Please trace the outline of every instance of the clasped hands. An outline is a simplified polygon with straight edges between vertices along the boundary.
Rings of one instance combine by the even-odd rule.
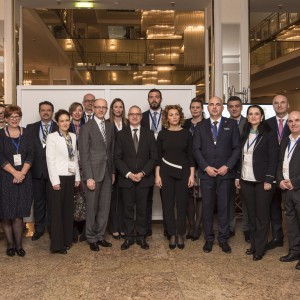
[[[280,183],[280,188],[283,190],[293,190],[294,187],[293,186],[290,180],[282,180]]]
[[[25,175],[20,171],[16,171],[13,176],[14,176],[13,181],[14,184],[17,184],[22,183],[25,178]]]
[[[135,182],[137,182],[141,181],[141,180],[144,176],[142,172],[140,172],[136,174],[132,173],[131,172],[128,176],[128,178]]]
[[[214,168],[215,167],[208,166],[205,170],[207,174],[211,177],[216,177],[217,175],[224,176],[228,173],[228,167],[224,165],[218,169]]]

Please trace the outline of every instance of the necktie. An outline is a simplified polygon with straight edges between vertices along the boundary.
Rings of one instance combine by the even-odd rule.
[[[106,137],[105,128],[104,121],[100,121],[100,130],[102,134],[105,144],[106,144]]]
[[[48,130],[49,124],[45,124],[44,126],[43,135],[42,143],[45,144],[46,144],[47,134],[48,136]]]
[[[279,119],[278,131],[278,135],[279,143],[280,143],[282,137],[283,127],[283,119]]]
[[[134,134],[133,133],[133,138],[134,146],[137,154],[138,149],[138,145],[139,143],[137,135],[137,130],[139,130],[135,128],[134,130],[133,128]]]
[[[215,143],[217,140],[218,132],[218,128],[217,127],[218,121],[214,121],[213,124],[213,128],[214,126],[213,131],[213,137]]]
[[[92,115],[87,115],[87,119],[88,117],[87,121],[89,121],[91,119]]]
[[[155,112],[154,111],[153,116],[151,127],[151,130],[155,132],[157,131],[156,127],[154,126],[157,126],[157,114],[159,113]]]

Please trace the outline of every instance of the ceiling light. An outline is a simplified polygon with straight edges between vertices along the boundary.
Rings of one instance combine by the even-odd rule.
[[[94,7],[94,3],[90,2],[75,2],[75,8],[92,8]]]

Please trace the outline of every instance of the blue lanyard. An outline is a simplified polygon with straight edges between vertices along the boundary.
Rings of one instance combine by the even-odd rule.
[[[44,134],[43,126],[46,126],[41,124],[43,123],[41,121],[40,126],[40,127],[43,137],[44,140],[46,137],[45,132]],[[51,124],[49,128],[48,129],[48,133],[51,133],[53,124],[52,120],[51,123]]]
[[[216,129],[214,125],[211,123],[211,127],[214,138],[215,142],[216,141],[220,130],[222,124],[223,118],[221,118],[221,121],[220,121],[218,129]]]
[[[158,121],[157,119],[157,124],[155,121],[152,115],[151,111],[149,111],[149,112],[151,119],[152,123],[154,126],[156,132],[158,131],[158,127],[161,119],[162,111],[160,111]]]
[[[299,142],[299,141],[300,140],[298,136],[297,140],[291,149],[290,148],[291,144],[291,140],[289,140],[288,147],[288,159],[290,155],[293,151],[296,146]]]
[[[249,149],[254,143],[255,143],[258,137],[258,134],[256,134],[256,136],[250,144],[249,143],[249,138],[248,136],[247,145],[247,153]]]
[[[18,142],[16,143],[13,138],[11,138],[8,128],[7,126],[6,129],[8,135],[11,139],[12,143],[15,147],[16,148],[16,152],[18,155],[20,145],[21,137],[21,133],[20,126],[19,128],[18,126],[19,132]]]
[[[283,135],[284,132],[287,126],[287,122],[285,122],[285,126],[284,124],[283,129],[280,135],[279,130],[279,128],[277,118],[276,119],[276,125],[278,138],[280,142],[281,142]]]

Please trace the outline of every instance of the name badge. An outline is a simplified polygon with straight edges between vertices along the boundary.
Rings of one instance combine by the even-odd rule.
[[[13,155],[14,162],[14,166],[20,166],[22,163],[21,158],[21,154],[17,154]]]
[[[73,161],[69,161],[68,166],[68,172],[74,174],[75,172],[75,163]]]
[[[46,146],[46,144],[44,143],[42,143],[42,147],[45,148]]]

